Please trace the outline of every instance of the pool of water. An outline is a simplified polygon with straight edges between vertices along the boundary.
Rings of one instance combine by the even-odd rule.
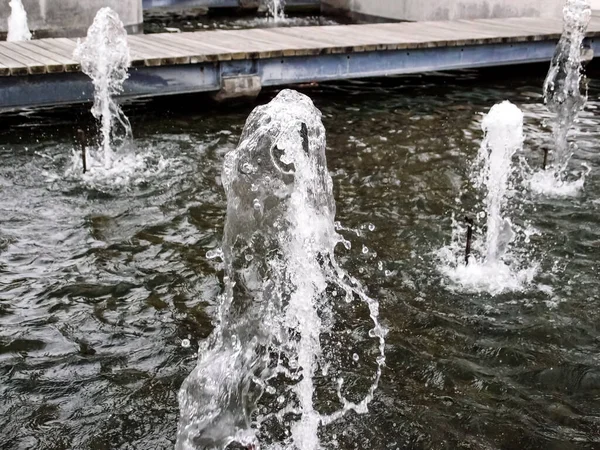
[[[340,24],[339,20],[328,16],[305,14],[286,14],[285,18],[276,20],[264,13],[260,13],[235,16],[228,16],[208,14],[202,9],[177,10],[153,9],[144,12],[144,33],[184,32],[204,30],[224,29],[228,30],[237,29],[284,27],[299,26],[332,25]]]
[[[545,70],[530,67],[507,71],[479,71],[315,85],[303,89],[322,111],[328,135],[328,166],[333,178],[338,221],[360,233],[342,232],[352,243],[352,251],[338,250],[343,266],[363,281],[370,295],[380,300],[382,321],[388,327],[386,368],[368,416],[351,415],[321,430],[323,448],[362,449],[600,449],[600,282],[598,278],[600,235],[600,158],[597,146],[600,136],[600,84],[595,72],[591,73],[589,102],[573,132],[578,148],[570,167],[577,172],[584,163],[591,169],[584,190],[576,197],[552,198],[536,195],[518,182],[511,194],[513,221],[528,223],[537,231],[525,245],[527,254],[540,264],[535,280],[522,291],[498,295],[463,293],[440,274],[437,251],[449,242],[452,231],[451,217],[460,196],[464,210],[476,207],[478,200],[467,178],[481,140],[480,120],[494,103],[508,98],[525,112],[526,143],[520,157],[534,168],[542,164],[542,147],[550,143],[549,119],[540,94]],[[127,105],[141,165],[132,176],[118,180],[85,180],[71,168],[76,127],[94,128],[86,108],[0,116],[0,449],[173,449],[178,419],[177,391],[195,365],[198,344],[210,334],[215,301],[222,287],[222,265],[205,254],[221,244],[226,199],[219,180],[224,154],[235,146],[251,107],[215,108],[202,96]],[[369,325],[360,312],[340,318],[339,331]],[[361,373],[361,362],[348,361],[347,373]],[[275,92],[265,92],[258,101],[267,102]]]

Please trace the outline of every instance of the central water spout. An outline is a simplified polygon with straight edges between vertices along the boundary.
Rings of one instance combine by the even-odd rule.
[[[223,183],[227,197],[227,211],[222,253],[225,266],[225,290],[219,301],[215,331],[199,352],[198,364],[183,384],[179,396],[181,413],[177,449],[223,449],[232,442],[254,447],[261,443],[256,432],[269,433],[260,426],[265,417],[276,418],[289,430],[285,448],[319,449],[318,426],[334,421],[350,409],[364,414],[376,388],[384,361],[384,329],[378,324],[378,303],[363,292],[357,281],[347,275],[335,262],[334,248],[345,240],[334,229],[335,205],[325,154],[325,133],[320,114],[307,96],[285,89],[269,104],[256,108],[248,118],[237,149],[226,155],[223,172]],[[330,331],[334,321],[332,305],[335,299],[355,299],[367,303],[374,326],[369,335],[376,340],[379,353],[376,374],[361,403],[346,401],[341,392],[343,382],[339,382],[340,411],[326,416],[319,413],[314,406],[315,389],[314,378],[317,369],[325,370],[326,362],[321,343],[321,335]],[[257,414],[257,405],[264,392],[277,397],[276,407],[263,414]],[[296,420],[283,416],[296,415]]]
[[[94,117],[100,121],[102,157],[104,168],[108,169],[113,165],[115,149],[131,138],[131,127],[127,118],[114,98],[123,91],[123,84],[128,77],[128,71],[131,61],[127,38],[127,33],[118,15],[111,9],[106,7],[99,10],[83,42],[79,42],[74,53],[74,58],[80,62],[82,71],[91,78],[94,88],[94,103],[91,111]]]
[[[439,253],[441,261],[440,271],[456,284],[461,289],[471,292],[487,292],[493,295],[508,291],[520,290],[532,281],[538,267],[530,261],[519,259],[523,249],[512,245],[522,234],[523,228],[515,226],[511,221],[510,212],[515,209],[509,206],[511,183],[513,176],[513,161],[515,154],[521,150],[523,145],[523,114],[519,108],[507,101],[492,107],[483,120],[481,125],[484,135],[473,169],[471,181],[483,197],[482,208],[476,215],[478,227],[474,229],[474,221],[468,216],[465,220],[467,225],[466,229],[459,223],[455,222],[452,244],[441,249]],[[466,244],[463,239],[466,233]]]
[[[476,180],[476,186],[486,193],[484,202],[487,221],[486,246],[486,262],[497,262],[504,254],[508,245],[514,237],[510,220],[503,216],[503,209],[505,205],[509,179],[512,172],[512,159],[515,153],[523,146],[523,115],[520,109],[508,101],[493,106],[482,122],[482,128],[485,134],[484,140],[478,155],[478,160],[482,168]]]

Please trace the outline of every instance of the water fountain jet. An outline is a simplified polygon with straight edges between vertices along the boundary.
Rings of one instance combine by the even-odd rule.
[[[553,195],[572,195],[576,193],[583,187],[585,174],[578,180],[570,181],[566,179],[568,165],[573,153],[573,147],[569,141],[569,133],[587,100],[587,95],[582,62],[583,42],[591,17],[591,8],[589,0],[567,0],[563,12],[563,32],[557,47],[548,73],[544,83],[544,101],[548,109],[554,116],[552,120],[552,126],[553,148],[551,153],[552,163],[547,169],[544,163],[544,170],[535,174],[531,180],[531,187],[535,192]]]
[[[378,303],[366,295],[358,283],[337,265],[334,255],[336,244],[345,242],[334,227],[335,205],[325,155],[325,133],[320,114],[307,96],[285,89],[271,103],[256,108],[248,118],[237,149],[227,154],[223,170],[223,184],[227,197],[227,211],[222,253],[225,266],[225,290],[218,302],[216,326],[210,338],[201,345],[197,366],[184,382],[179,395],[181,414],[176,449],[223,449],[234,442],[247,446],[258,446],[261,442],[256,432],[269,434],[262,425],[267,418],[276,420],[288,430],[283,448],[320,449],[318,427],[338,419],[350,410],[364,413],[376,390],[384,361],[384,330],[378,321]],[[329,415],[321,414],[314,405],[315,390],[314,379],[318,369],[327,370],[320,335],[330,332],[334,320],[332,304],[338,298],[358,299],[366,303],[374,326],[369,334],[376,342],[378,355],[376,372],[362,401],[354,404],[342,395],[343,382],[338,380],[337,391],[341,409]],[[256,406],[265,392],[278,399],[276,409],[258,415]],[[332,289],[342,294],[332,296]]]
[[[123,84],[128,77],[128,71],[131,61],[127,39],[127,33],[117,13],[106,7],[99,10],[90,28],[84,41],[79,41],[74,53],[74,58],[80,62],[82,71],[91,78],[94,86],[94,101],[91,112],[100,123],[101,133],[101,155],[90,155],[92,166],[100,162],[104,169],[110,169],[115,161],[115,149],[132,138],[131,127],[127,118],[114,98],[123,91]]]
[[[485,234],[482,239],[474,239],[471,243],[473,222],[467,221],[467,234],[466,253],[464,258],[458,257],[466,246],[456,244],[463,232],[457,228],[454,233],[454,245],[443,248],[440,254],[442,261],[441,271],[460,287],[468,291],[485,291],[495,294],[509,290],[517,290],[530,281],[536,268],[517,270],[512,266],[517,265],[509,251],[510,244],[515,240],[516,235],[514,227],[506,211],[511,177],[513,173],[512,161],[515,154],[523,147],[523,115],[519,108],[506,101],[493,106],[482,122],[482,127],[485,137],[479,150],[473,173],[473,184],[480,192],[484,193],[483,210],[477,217],[485,218]]]
[[[273,18],[276,23],[285,20],[285,14],[284,7],[285,9],[284,0],[268,0],[267,8],[270,14]]]
[[[8,28],[7,41],[21,41],[30,40],[32,36],[27,23],[27,14],[21,0],[10,0],[9,4],[11,8],[11,13],[8,19]]]

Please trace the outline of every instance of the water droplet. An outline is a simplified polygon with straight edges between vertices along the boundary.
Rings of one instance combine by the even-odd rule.
[[[362,249],[362,253],[365,254],[367,254],[369,251],[368,247],[364,245],[363,245]]]
[[[251,164],[247,162],[242,165],[242,172],[246,174],[250,174],[255,172],[255,167]]]
[[[379,271],[383,270],[383,265],[382,261],[379,261],[378,264],[378,270],[381,270]]]
[[[370,232],[371,230],[371,232],[375,230],[376,228],[374,224],[373,223],[369,223],[368,228]]]
[[[209,259],[214,259],[218,258],[222,259],[223,257],[223,253],[221,249],[219,248],[216,249],[207,251],[206,253],[206,257]]]
[[[254,256],[250,254],[246,254],[245,257],[246,261],[250,262],[251,261],[252,261],[254,257],[252,257]]]
[[[181,346],[184,348],[189,348],[191,344],[189,339],[183,339],[181,342]]]
[[[352,357],[355,362],[359,361],[359,355],[355,353],[354,353]]]
[[[386,277],[388,277],[392,275],[392,271],[388,270],[387,271],[386,269],[384,273]]]
[[[254,209],[257,210],[261,210],[261,204],[259,200],[258,199],[254,199],[253,204]]]

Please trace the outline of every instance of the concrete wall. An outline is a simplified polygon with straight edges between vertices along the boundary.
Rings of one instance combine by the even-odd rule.
[[[142,0],[21,0],[27,12],[29,28],[34,33],[34,37],[70,37],[85,36],[88,28],[92,23],[97,11],[107,5],[117,12],[127,29],[131,33],[141,32],[143,23]],[[8,0],[0,0],[0,34],[6,35],[7,30],[7,23],[11,10]]]
[[[561,17],[564,0],[322,0],[324,10],[329,11],[335,10],[359,17],[412,21],[473,19],[478,18],[535,17]]]

